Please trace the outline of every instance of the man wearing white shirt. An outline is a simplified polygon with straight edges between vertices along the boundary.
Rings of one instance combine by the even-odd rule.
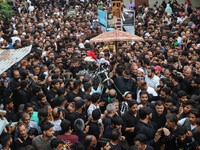
[[[88,116],[92,116],[92,114],[93,110],[94,110],[101,107],[102,106],[103,106],[105,102],[100,102],[100,94],[98,93],[93,93],[91,97],[91,100],[92,102],[89,107],[87,111]]]
[[[19,31],[15,30],[13,32],[13,37],[11,37],[12,41],[12,45],[13,44],[18,40],[21,44],[21,40],[18,36],[18,32]]]
[[[176,41],[177,39],[178,43],[181,43],[182,39],[179,35],[177,30],[176,32],[175,30],[174,34],[176,37]]]
[[[34,12],[35,7],[34,9],[34,5],[33,7],[30,3],[28,9],[30,14],[33,10]]]
[[[198,131],[196,122],[199,115],[199,111],[197,109],[193,108],[189,111],[188,115],[189,116],[178,121],[178,124],[186,129],[193,134],[196,133],[198,132],[196,131]]]
[[[147,75],[145,76],[145,80],[147,84],[147,86],[148,86],[155,89],[159,84],[159,77],[155,75],[155,71],[154,67],[149,67],[147,70]]]
[[[62,108],[57,107],[55,108],[54,108],[52,112],[53,118],[54,120],[50,122],[54,125],[53,128],[54,132],[58,132],[62,130],[60,125],[61,125],[62,120],[61,120],[63,116],[61,109]]]
[[[154,96],[158,96],[158,95],[154,89],[146,85],[148,84],[143,80],[142,80],[138,82],[138,86],[140,89],[137,93],[137,101],[139,104],[141,100],[140,99],[140,94],[141,90],[144,90],[148,92],[148,94],[152,94]]]

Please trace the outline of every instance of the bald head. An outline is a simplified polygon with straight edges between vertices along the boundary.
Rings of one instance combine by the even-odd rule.
[[[97,143],[97,140],[95,136],[93,135],[87,135],[85,139],[85,146],[90,149],[91,147],[91,149],[94,148]]]
[[[112,98],[116,97],[116,93],[117,94],[115,89],[111,89],[109,92],[109,96]]]
[[[23,60],[20,62],[21,66],[27,66],[28,63],[27,60]]]
[[[78,101],[78,100],[82,99],[82,98],[78,96],[74,98],[74,101]]]
[[[61,109],[57,107],[53,109],[52,112],[52,113],[54,120],[59,119],[60,119],[61,115]]]
[[[14,70],[14,78],[19,79],[20,78],[20,74],[18,70]]]

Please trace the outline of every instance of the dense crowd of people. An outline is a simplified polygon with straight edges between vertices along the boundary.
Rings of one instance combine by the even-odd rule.
[[[90,39],[102,33],[98,19],[98,9],[108,12],[112,11],[111,1],[99,0],[68,0],[33,0],[14,0],[11,5],[15,12],[10,20],[4,21],[0,19],[0,49],[16,49],[32,45],[31,52],[19,62],[0,75],[0,118],[0,142],[2,150],[63,150],[124,150],[128,149],[135,150],[191,150],[200,149],[200,40],[200,8],[196,8],[187,0],[185,5],[178,4],[176,0],[167,2],[163,1],[161,5],[155,4],[152,8],[145,4],[136,8],[132,1],[129,5],[129,9],[135,9],[136,16],[135,23],[135,34],[145,39],[140,42],[119,42],[116,50],[116,43],[91,43]],[[91,76],[80,74],[80,70],[89,69],[84,59],[88,56],[89,52],[95,60],[94,68],[102,63],[107,64],[111,86],[107,87],[101,82],[95,86]],[[172,15],[165,11],[168,3],[172,9]],[[69,14],[70,10],[76,14]]]

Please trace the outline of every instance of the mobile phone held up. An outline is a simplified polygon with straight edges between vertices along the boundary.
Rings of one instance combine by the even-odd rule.
[[[175,72],[175,75],[179,76],[180,74],[181,73]]]

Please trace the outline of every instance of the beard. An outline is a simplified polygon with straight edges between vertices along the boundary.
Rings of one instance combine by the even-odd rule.
[[[12,111],[13,107],[8,107],[9,110]]]
[[[17,81],[21,78],[13,78]]]
[[[136,76],[137,74],[137,72],[134,72],[133,75]]]
[[[141,101],[142,104],[145,104],[149,102],[145,100],[146,101]]]
[[[71,91],[73,91],[73,88],[71,87],[68,89]]]
[[[124,77],[124,81],[127,82],[130,80],[125,78]]]
[[[47,103],[48,102],[42,103],[41,101],[41,106],[44,107]]]
[[[137,109],[136,111],[131,111],[131,114],[135,115],[137,113]]]
[[[79,91],[79,94],[82,90],[80,87],[78,91]]]
[[[47,134],[46,133],[46,137],[50,138],[54,135]]]

